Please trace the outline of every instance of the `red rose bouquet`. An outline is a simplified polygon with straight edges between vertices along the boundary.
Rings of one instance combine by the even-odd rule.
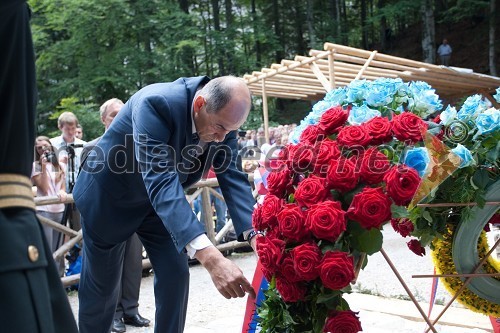
[[[257,250],[269,287],[258,310],[261,332],[315,332],[357,332],[362,330],[357,314],[343,298],[343,294],[350,292],[350,285],[363,264],[361,253],[370,255],[379,251],[382,245],[382,226],[388,222],[403,232],[410,233],[411,223],[401,218],[407,216],[406,209],[418,188],[421,178],[419,170],[403,163],[404,152],[411,146],[422,144],[423,135],[433,126],[421,118],[441,109],[441,104],[431,89],[418,83],[405,84],[400,80],[384,80],[370,81],[353,81],[349,86],[331,91],[318,103],[291,136],[292,144],[285,146],[280,153],[278,167],[271,171],[267,180],[269,193],[254,211],[253,226],[264,235],[257,240]]]

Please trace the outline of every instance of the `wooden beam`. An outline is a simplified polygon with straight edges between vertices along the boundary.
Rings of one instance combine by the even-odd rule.
[[[324,75],[315,62],[311,62],[309,65],[309,66],[318,79],[327,93],[328,92],[331,90],[331,85],[327,78]]]
[[[374,58],[377,53],[377,51],[373,51],[370,56],[366,62],[360,70],[358,74],[356,75],[355,79],[357,80],[361,78],[365,70],[367,69],[371,62]]]

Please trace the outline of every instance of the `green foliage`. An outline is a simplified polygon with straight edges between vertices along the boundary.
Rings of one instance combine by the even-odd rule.
[[[226,12],[227,1],[190,0],[188,11],[180,8],[177,0],[28,0],[33,11],[32,28],[37,61],[37,74],[39,94],[38,121],[41,131],[54,131],[50,118],[63,98],[76,98],[79,103],[99,105],[107,99],[116,97],[125,101],[138,90],[148,84],[173,80],[183,76],[209,75],[214,76],[229,74],[240,76],[284,59],[292,59],[296,54],[305,55],[310,48],[321,49],[325,41],[360,47],[380,44],[383,28],[392,31],[393,35],[420,21],[419,11],[420,1],[379,0],[365,3],[367,16],[364,23],[360,19],[361,7],[359,2],[313,0],[309,8],[305,2],[286,0],[267,1],[261,0],[230,0],[230,12]],[[298,123],[310,109],[311,102],[269,99],[269,117],[271,123]],[[436,14],[459,19],[480,15],[487,0],[464,1],[447,1],[447,9]],[[261,106],[257,105],[243,128],[256,128],[262,125]],[[220,25],[216,30],[214,25],[214,5],[218,5]],[[362,45],[363,36],[368,38],[367,45]],[[305,15],[311,9],[311,15]]]

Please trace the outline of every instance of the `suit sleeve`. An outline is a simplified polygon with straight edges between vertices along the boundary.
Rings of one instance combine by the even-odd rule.
[[[255,201],[252,195],[252,190],[247,175],[237,166],[241,165],[241,159],[238,153],[237,144],[237,139],[236,130],[227,135],[223,143],[223,150],[215,154],[213,163],[214,169],[231,217],[233,221],[236,233],[239,241],[243,241],[243,232],[252,228],[251,220],[252,216],[253,208]]]
[[[202,224],[198,221],[185,197],[183,188],[179,180],[176,168],[176,154],[173,146],[169,144],[173,131],[179,130],[172,115],[168,102],[163,96],[148,96],[141,98],[132,108],[132,119],[135,153],[148,195],[153,207],[171,236],[178,251],[182,252],[191,240],[205,232]]]

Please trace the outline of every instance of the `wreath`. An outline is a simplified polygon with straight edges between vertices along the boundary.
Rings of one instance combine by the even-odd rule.
[[[433,249],[431,253],[437,274],[458,274],[453,259],[452,251],[453,247],[454,232],[457,226],[450,224],[444,234],[442,239],[436,238],[433,242]],[[480,297],[466,287],[458,297],[457,301],[472,311],[495,317],[500,317],[500,305]],[[450,294],[455,295],[463,285],[463,281],[457,277],[446,277],[441,279],[443,284]],[[478,254],[480,259],[484,258],[489,250],[486,234],[483,230],[478,238],[477,245]],[[485,273],[496,273],[500,272],[500,262],[489,256],[483,267]]]

